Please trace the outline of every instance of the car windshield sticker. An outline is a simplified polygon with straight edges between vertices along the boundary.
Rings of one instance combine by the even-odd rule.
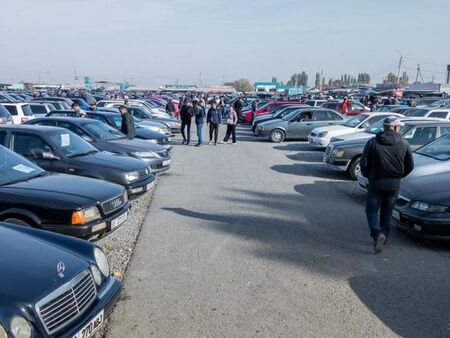
[[[61,145],[62,147],[66,147],[70,145],[70,135],[68,134],[61,134]]]
[[[17,171],[19,171],[25,173],[29,173],[35,170],[35,169],[22,164],[20,164],[13,167],[13,169]]]

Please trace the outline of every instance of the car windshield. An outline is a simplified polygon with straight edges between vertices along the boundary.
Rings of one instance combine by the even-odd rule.
[[[428,111],[429,110],[423,109],[414,109],[407,112],[406,115],[412,117],[424,117]]]
[[[427,144],[416,151],[416,153],[442,161],[446,161],[450,160],[450,136],[448,135]]]
[[[46,173],[44,170],[22,157],[11,151],[7,149],[0,145],[0,185],[4,185],[11,184],[15,182],[24,181],[42,175]]]
[[[347,120],[343,125],[347,127],[353,128],[360,124],[362,122],[367,118],[367,115],[363,114],[359,114],[354,117]]]
[[[120,129],[122,124],[122,117],[120,115],[116,114],[109,116],[109,120],[115,125],[117,129]],[[137,120],[135,117],[135,121]]]
[[[63,131],[54,131],[48,134],[49,137],[55,145],[59,148],[61,148],[65,155],[70,158],[73,157],[86,155],[96,153],[99,151],[91,145],[80,137],[73,133],[67,130]]]
[[[368,128],[365,130],[367,133],[376,134],[380,132],[384,129],[383,125],[384,123],[384,119],[381,119],[375,123],[369,128]],[[408,131],[412,128],[410,125],[404,124],[406,125],[401,126],[400,133],[402,135]]]
[[[125,138],[125,135],[112,127],[103,123],[99,122],[100,123],[85,123],[83,124],[84,128],[85,128],[97,138],[102,140],[102,139],[106,140],[117,139]]]
[[[298,112],[299,111],[294,111],[290,113],[291,114],[286,115],[281,119],[285,120],[291,120]]]

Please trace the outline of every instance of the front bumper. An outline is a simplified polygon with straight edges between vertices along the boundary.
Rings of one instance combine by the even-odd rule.
[[[84,313],[81,317],[74,321],[73,325],[67,328],[62,332],[56,334],[55,337],[68,338],[72,338],[87,324],[99,313],[100,313],[103,309],[105,320],[112,311],[121,291],[121,284],[115,277],[109,277],[102,285],[99,289],[97,299],[90,307],[88,311]]]
[[[132,183],[125,186],[126,189],[129,197],[133,197],[144,193],[152,189],[153,185],[154,185],[155,177],[154,175],[151,175],[146,178],[142,180],[135,182]]]
[[[268,138],[270,134],[270,131],[266,129],[262,130],[258,129],[257,131],[258,135],[264,137]]]
[[[350,164],[351,160],[341,159],[342,160],[337,160],[333,158],[329,157],[324,154],[323,158],[323,162],[330,168],[339,171],[347,171]]]
[[[130,203],[128,202],[122,206],[122,207],[111,214],[98,220],[94,221],[84,225],[74,225],[60,224],[56,225],[52,224],[42,224],[41,227],[44,230],[55,232],[62,234],[76,237],[86,239],[98,239],[104,237],[112,232],[118,228],[112,229],[111,227],[113,219],[114,220],[129,212],[130,207]]]
[[[152,173],[159,173],[165,171],[167,171],[170,167],[171,162],[171,158],[169,157],[164,157],[162,158],[151,158],[153,159],[140,158],[143,160],[150,165],[150,166]]]
[[[416,237],[427,239],[450,241],[450,216],[446,215],[446,217],[439,218],[437,217],[430,217],[432,214],[410,208],[408,203],[407,205],[402,207],[396,206],[393,213],[393,224],[398,228]]]
[[[328,146],[330,142],[330,139],[308,136],[308,143],[313,146],[319,148],[324,148]]]

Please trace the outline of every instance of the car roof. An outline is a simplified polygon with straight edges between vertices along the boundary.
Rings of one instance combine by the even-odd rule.
[[[58,117],[52,117],[36,118],[29,121],[47,121],[51,119],[52,121],[55,120],[59,120],[64,121],[71,122],[78,125],[82,122],[84,123],[82,124],[89,123],[99,123],[103,124],[103,122],[88,118],[74,117],[62,117],[56,116]]]
[[[450,124],[450,120],[438,119],[429,119],[407,120],[401,119],[402,122],[409,125],[443,125]]]
[[[63,131],[67,130],[67,129],[59,127],[43,125],[22,124],[18,124],[14,125],[0,125],[0,130],[20,130],[33,131],[44,132],[42,133],[58,130]]]

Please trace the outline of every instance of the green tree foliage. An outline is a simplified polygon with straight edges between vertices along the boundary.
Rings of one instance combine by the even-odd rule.
[[[298,86],[303,85],[301,86],[307,87],[308,81],[308,76],[305,71],[300,72],[302,73],[296,73],[292,75],[290,79],[287,83],[287,85],[293,86],[297,85]]]
[[[315,76],[315,88],[320,89],[321,85],[321,78],[320,73],[316,73]]]
[[[249,80],[244,78],[241,78],[241,79],[231,82],[225,83],[225,85],[234,87],[237,90],[235,91],[244,92],[249,92],[253,91],[253,88]]]

